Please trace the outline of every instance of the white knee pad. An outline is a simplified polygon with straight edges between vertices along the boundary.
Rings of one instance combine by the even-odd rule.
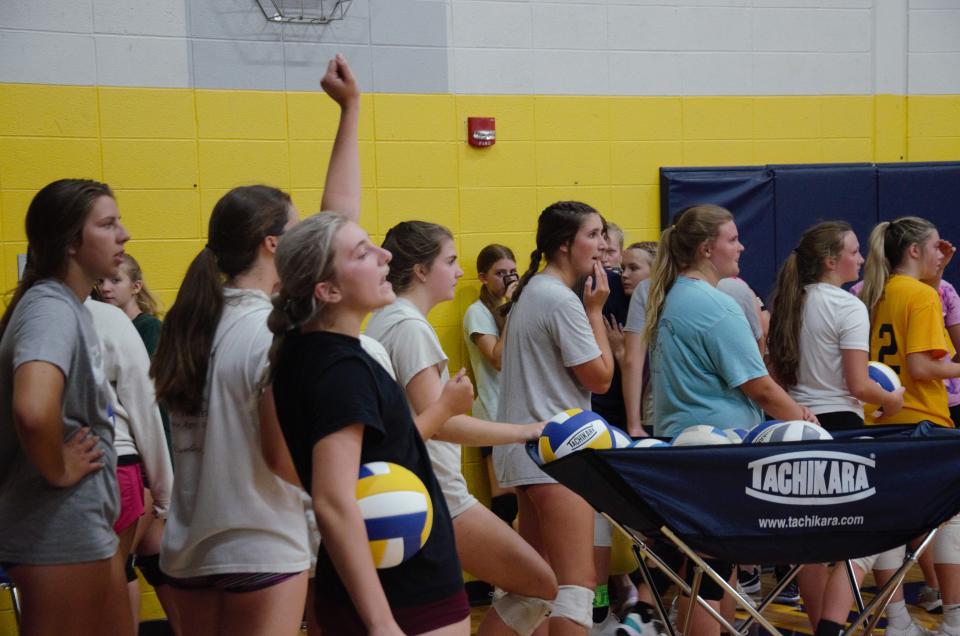
[[[503,622],[507,626],[520,636],[530,636],[547,616],[551,613],[552,603],[544,599],[533,597],[529,597],[497,590],[492,605]]]
[[[612,526],[610,522],[599,513],[595,512],[594,529],[594,547],[611,547],[613,543]]]
[[[901,566],[905,557],[905,546],[900,546],[881,553],[859,558],[852,561],[861,571],[868,573],[872,570],[895,570]]]
[[[564,617],[589,629],[593,627],[593,612],[594,590],[574,585],[559,585],[557,596],[553,603],[552,617]]]
[[[960,515],[957,515],[941,525],[934,539],[933,546],[934,563],[955,565],[960,564]]]

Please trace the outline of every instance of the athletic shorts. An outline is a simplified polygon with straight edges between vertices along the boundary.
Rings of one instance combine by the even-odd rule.
[[[144,488],[140,461],[135,461],[131,463],[121,463],[124,457],[120,457],[116,471],[120,500],[120,511],[117,519],[113,527],[115,532],[119,534],[134,524],[144,513]]]
[[[872,570],[894,570],[900,567],[903,563],[906,550],[905,546],[900,546],[881,553],[852,560],[852,563],[864,572],[868,572]]]
[[[461,622],[470,615],[470,607],[465,590],[461,589],[453,595],[436,601],[410,606],[399,606],[391,605],[391,611],[395,620],[403,633],[411,635],[421,634]],[[351,603],[339,603],[317,598],[315,602],[317,620],[323,632],[345,636],[366,636],[367,630]]]
[[[258,591],[280,583],[300,574],[300,572],[292,573],[241,573],[212,575],[184,578],[176,578],[164,575],[165,583],[176,589],[185,590],[193,590],[214,589],[229,593],[244,593]]]

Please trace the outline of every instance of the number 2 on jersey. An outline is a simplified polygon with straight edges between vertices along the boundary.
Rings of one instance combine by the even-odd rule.
[[[888,323],[882,323],[878,330],[878,339],[882,342],[888,339],[887,343],[882,345],[878,352],[878,361],[889,366],[896,374],[900,375],[900,365],[887,364],[885,357],[889,356],[895,356],[898,352],[898,348],[892,324]]]

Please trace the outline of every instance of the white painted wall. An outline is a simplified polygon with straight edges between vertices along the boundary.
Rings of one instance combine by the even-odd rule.
[[[420,93],[509,93],[663,95],[960,93],[960,0],[354,0],[345,20],[325,26],[278,25],[266,22],[252,0],[1,0],[0,5],[0,82],[21,82],[139,86],[313,90],[323,63],[338,49],[349,57],[366,91]]]

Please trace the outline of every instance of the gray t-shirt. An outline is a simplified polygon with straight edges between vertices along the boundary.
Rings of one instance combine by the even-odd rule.
[[[631,297],[629,305],[627,318],[623,330],[627,332],[643,334],[646,324],[646,318],[647,300],[649,295],[650,281],[650,277],[640,282],[636,287]]]
[[[601,354],[581,301],[573,292],[554,276],[539,274],[528,283],[510,314],[502,361],[500,396],[497,419],[502,422],[527,423],[547,420],[559,412],[573,408],[590,409],[590,391],[579,383],[570,368],[593,360]],[[528,457],[522,443],[494,448],[494,462],[498,481],[503,487],[553,482]]]
[[[119,510],[113,416],[98,340],[88,311],[68,287],[59,281],[48,279],[36,284],[25,293],[14,311],[0,344],[0,529],[0,561],[34,564],[59,564],[98,560],[112,556],[118,544],[112,527]],[[83,426],[88,426],[100,438],[97,445],[105,467],[87,476],[70,488],[52,487],[40,474],[24,453],[16,434],[12,417],[14,373],[21,364],[35,361],[47,362],[59,368],[66,378],[62,397],[63,439],[67,440]]]
[[[756,297],[751,288],[743,281],[737,278],[725,278],[718,281],[717,289],[732,297],[743,310],[755,339],[759,340],[762,336],[762,329],[757,310],[757,302]],[[649,293],[650,279],[648,278],[638,284],[631,298],[624,331],[635,333],[641,333],[645,330],[647,301]]]

